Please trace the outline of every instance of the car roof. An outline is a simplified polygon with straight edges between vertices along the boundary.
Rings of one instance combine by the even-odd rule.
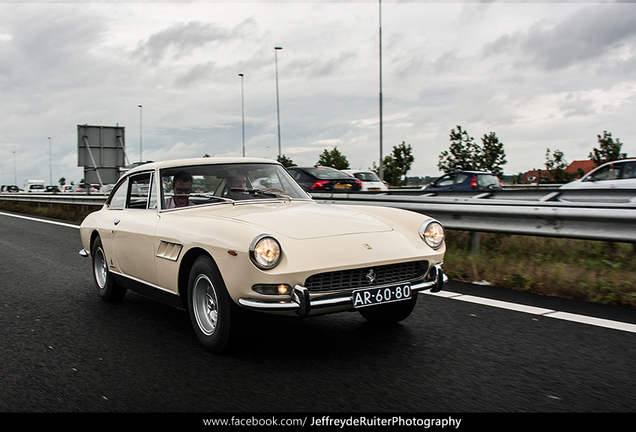
[[[622,159],[611,161],[605,162],[602,164],[596,167],[595,168],[595,169],[606,165],[614,164],[618,164],[632,162],[636,161],[636,158],[624,158],[626,159]]]
[[[215,164],[244,163],[264,163],[280,165],[280,163],[271,159],[257,158],[231,157],[218,158],[216,157],[202,157],[200,158],[192,158],[168,160],[163,161],[151,162],[139,165],[129,170],[126,174],[133,173],[140,171],[153,170],[157,168],[164,168],[184,166],[204,165]]]
[[[455,171],[444,174],[444,175],[451,174],[462,173],[473,174],[477,174],[494,175],[493,173],[489,172],[476,171],[464,170],[457,170],[459,171]]]

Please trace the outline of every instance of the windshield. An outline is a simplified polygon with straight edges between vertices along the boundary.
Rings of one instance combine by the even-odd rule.
[[[344,173],[333,168],[327,167],[311,167],[309,168],[305,168],[305,171],[310,174],[317,178],[326,180],[331,179],[341,179],[349,177],[348,175]]]
[[[280,165],[263,163],[246,163],[242,164],[214,164],[168,168],[160,170],[164,206],[162,208],[166,209],[219,202],[231,202],[243,200],[280,199],[311,199]]]
[[[357,173],[353,173],[354,177],[364,182],[381,182],[381,179],[373,172],[355,172]]]

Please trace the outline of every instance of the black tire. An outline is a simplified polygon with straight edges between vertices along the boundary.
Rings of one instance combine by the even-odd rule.
[[[91,253],[92,259],[94,281],[99,295],[106,301],[119,301],[125,296],[127,289],[117,284],[114,279],[108,268],[108,262],[102,245],[101,238],[97,237],[93,245]]]
[[[190,272],[188,283],[188,308],[192,325],[196,335],[200,342],[207,351],[219,353],[229,347],[233,335],[236,331],[237,323],[240,312],[239,308],[230,297],[220,274],[214,262],[208,256],[201,256],[195,260]]]
[[[407,318],[413,310],[417,301],[417,293],[413,293],[412,298],[405,300],[381,305],[365,307],[359,309],[359,313],[367,320],[370,322],[380,324],[391,324],[399,322]]]

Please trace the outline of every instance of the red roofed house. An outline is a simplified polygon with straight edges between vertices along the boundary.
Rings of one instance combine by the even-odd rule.
[[[540,170],[531,170],[525,173],[519,183],[537,183],[538,176],[540,171],[542,181],[551,180],[553,177],[551,172],[547,170],[544,169]],[[591,160],[580,160],[578,161],[574,161],[569,164],[565,171],[569,173],[576,174],[580,168],[583,172],[582,176],[587,173],[596,167],[595,163]]]

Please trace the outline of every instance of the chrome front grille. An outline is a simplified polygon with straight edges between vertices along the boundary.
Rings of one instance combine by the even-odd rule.
[[[415,281],[424,277],[428,269],[428,261],[420,261],[418,262],[401,263],[395,264],[369,267],[340,271],[323,273],[310,276],[305,282],[305,287],[311,291],[332,290],[337,290],[377,286]]]

